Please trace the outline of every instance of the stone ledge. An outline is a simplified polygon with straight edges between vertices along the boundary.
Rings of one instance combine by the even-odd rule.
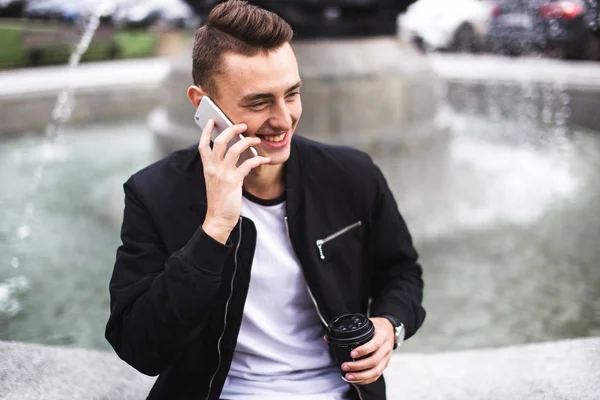
[[[0,71],[0,97],[25,95],[37,92],[60,92],[69,82],[75,90],[89,88],[112,88],[122,86],[152,84],[160,82],[167,75],[169,68],[168,58],[152,58],[134,60],[98,62],[82,64],[73,71],[69,71],[68,66],[57,66],[17,69],[17,70]]]
[[[430,354],[406,353],[399,352],[395,355],[386,374],[389,399],[416,400],[463,400],[467,399],[498,400],[530,399],[535,400],[561,400],[566,399],[597,400],[600,392],[600,338],[588,338],[502,348]],[[0,398],[8,400],[117,399],[121,400],[145,398],[155,378],[147,377],[137,372],[111,353],[88,350],[0,341]]]
[[[129,400],[145,398],[154,380],[139,373],[120,360],[114,354],[96,351],[11,342],[0,342],[0,398],[7,400],[43,400],[83,399],[90,400],[110,399]]]
[[[543,109],[549,107],[556,112],[563,106],[569,106],[571,111],[565,122],[570,126],[598,130],[600,119],[596,110],[600,109],[600,69],[596,62],[573,62],[540,58],[512,58],[486,55],[482,56],[447,55],[431,54],[429,58],[432,68],[446,85],[446,91],[442,100],[450,104],[456,111],[488,115],[490,106],[496,106],[504,119],[523,118],[523,107],[533,107],[534,111],[530,119],[541,122]],[[566,94],[568,100],[564,103],[561,94]]]
[[[393,362],[391,371],[387,374],[389,399],[416,400],[563,400],[567,399],[588,400],[596,400],[600,398],[600,338],[587,338],[499,348],[430,354],[399,353]]]
[[[596,92],[600,90],[600,69],[596,62],[582,61],[569,61],[545,58],[525,57],[515,58],[493,55],[483,55],[479,56],[455,54],[443,54],[436,53],[427,55],[433,69],[442,79],[450,81],[491,82],[523,84],[536,83],[545,83],[555,85],[567,85],[568,87]]]
[[[68,67],[47,67],[0,72],[0,136],[21,134],[25,132],[36,131],[42,132],[51,121],[51,115],[59,93],[70,84],[73,89],[75,98],[75,107],[70,123],[101,122],[146,115],[159,103],[160,99],[157,95],[161,84],[169,69],[167,59],[155,59],[91,63],[82,65],[73,71],[69,71]]]

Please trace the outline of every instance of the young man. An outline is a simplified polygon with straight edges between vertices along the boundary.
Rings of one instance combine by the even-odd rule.
[[[125,206],[122,237],[110,285],[111,313],[105,335],[119,356],[142,373],[159,376],[148,398],[153,399],[294,399],[298,400],[385,399],[385,386],[382,375],[399,340],[413,335],[423,322],[421,269],[409,233],[381,172],[365,153],[348,148],[326,145],[293,135],[302,112],[298,64],[290,44],[293,34],[290,26],[276,15],[238,0],[233,0],[216,6],[196,35],[193,56],[194,84],[186,93],[195,108],[206,94],[237,124],[224,131],[211,145],[212,122],[204,128],[198,146],[179,151],[135,174],[125,184]],[[351,312],[369,314],[376,330],[373,339],[354,351],[357,361],[342,364],[344,381],[324,339],[326,325],[332,317]],[[252,145],[260,154],[236,167],[239,155]],[[225,152],[227,143],[238,133],[246,137]]]

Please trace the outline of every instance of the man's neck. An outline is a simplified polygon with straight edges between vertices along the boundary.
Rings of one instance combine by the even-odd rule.
[[[273,199],[282,195],[285,189],[284,180],[284,164],[279,165],[266,165],[253,169],[249,175],[244,180],[243,186],[244,190],[257,197],[263,199]]]

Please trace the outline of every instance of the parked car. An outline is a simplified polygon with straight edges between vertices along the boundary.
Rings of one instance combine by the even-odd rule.
[[[128,2],[118,6],[113,16],[113,22],[116,26],[123,27],[148,27],[159,21],[170,27],[180,28],[195,27],[200,23],[193,10],[188,4],[181,0],[144,0],[140,1],[130,0]]]
[[[0,0],[0,18],[17,18],[21,16],[25,5],[25,0]]]
[[[420,48],[424,50],[444,50],[466,52],[478,52],[483,49],[485,34],[491,15],[491,3],[485,0],[419,0],[410,6],[404,14],[400,15],[398,19],[399,33],[402,38],[413,42]]]
[[[530,52],[554,53],[561,57],[577,59],[600,60],[600,32],[599,28],[600,20],[600,2],[593,0],[562,0],[558,1],[550,0],[498,0],[494,6],[487,38],[487,47],[493,52],[514,55]]]
[[[114,10],[114,6],[108,6],[107,3],[101,3],[96,0],[28,0],[23,11],[23,17],[34,19],[55,20],[71,22],[75,21],[82,17],[90,14],[95,11],[94,7],[103,7],[101,18],[102,22],[109,21]]]

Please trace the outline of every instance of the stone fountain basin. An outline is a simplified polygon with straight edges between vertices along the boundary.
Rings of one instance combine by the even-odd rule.
[[[511,399],[520,398],[543,399],[598,399],[600,376],[599,358],[600,338],[593,338],[528,345],[435,354],[413,353],[398,353],[388,373],[390,399]],[[113,399],[143,398],[154,380],[140,375],[110,353],[78,349],[18,343],[0,342],[0,398],[15,399],[59,399],[68,398]],[[156,94],[169,69],[168,60],[157,59],[140,61],[91,64],[83,66],[72,77],[77,94],[75,122],[116,119],[122,116],[144,115],[157,104]],[[63,88],[67,78],[60,67],[30,71],[26,70],[0,73],[0,135],[41,129],[47,122],[57,93]],[[459,68],[443,68],[442,62],[452,63],[450,59],[433,61],[434,69],[448,82],[450,73]],[[470,60],[468,65],[478,65],[479,61]],[[596,90],[595,85],[589,85],[590,90]],[[411,347],[408,341],[405,351]]]

